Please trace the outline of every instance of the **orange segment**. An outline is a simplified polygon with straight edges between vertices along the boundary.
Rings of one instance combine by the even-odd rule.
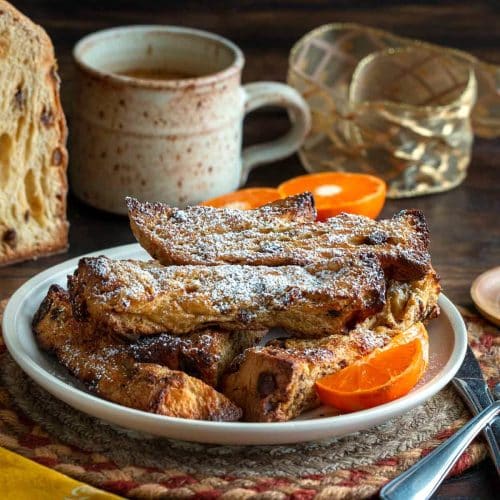
[[[323,173],[309,174],[293,178],[279,185],[278,190],[281,196],[284,197],[308,191],[312,192],[314,197],[318,214],[318,220],[324,220],[344,212],[352,213],[374,218],[378,216],[385,202],[386,188],[384,181],[371,175],[339,172],[321,172]]]
[[[257,208],[267,203],[280,199],[279,193],[276,189],[263,187],[261,188],[247,188],[204,201],[199,205],[210,206],[218,208],[231,208],[244,210]]]
[[[389,402],[406,394],[418,383],[424,373],[428,363],[428,334],[422,323],[418,323],[395,337],[384,349],[377,349],[367,356],[345,368],[316,382],[316,389],[322,403],[333,406],[345,412],[351,412],[376,406]]]

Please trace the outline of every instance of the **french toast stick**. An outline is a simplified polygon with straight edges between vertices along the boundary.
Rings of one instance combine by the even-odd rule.
[[[218,237],[227,238],[227,233],[241,234],[270,231],[283,231],[291,221],[299,224],[315,221],[316,215],[312,193],[304,193],[267,204],[254,210],[245,210],[196,206],[180,209],[158,202],[142,202],[130,197],[126,198],[131,229],[135,237],[151,256],[166,265],[235,263],[246,264],[259,262],[242,262],[238,254],[233,258],[227,255],[219,260],[208,254],[202,255],[205,251],[201,246],[193,252],[192,258],[189,254],[200,240],[203,247],[208,246],[210,241]]]
[[[205,207],[190,207],[183,210],[160,203],[142,203],[128,197],[129,220],[135,237],[151,256],[164,265],[209,265],[230,264],[275,266],[294,265],[306,266],[320,263],[347,254],[355,258],[370,253],[378,258],[387,278],[405,281],[422,278],[430,268],[429,235],[425,218],[419,210],[402,210],[390,219],[377,221],[363,216],[351,214],[341,214],[324,222],[316,222],[309,218],[280,218],[265,216],[270,206],[248,211]],[[297,204],[298,196],[282,200],[282,203]]]
[[[112,337],[97,331],[89,324],[76,321],[73,316],[68,294],[60,287],[52,285],[33,320],[33,330],[38,342],[43,349],[54,354],[63,366],[91,390],[103,398],[122,405],[152,413],[183,418],[203,420],[230,421],[238,420],[241,416],[241,410],[226,397],[197,378],[192,377],[181,371],[172,370],[154,363],[137,363],[124,344]]]
[[[118,334],[129,336],[151,335],[166,332],[181,335],[215,325],[223,329],[232,331],[246,329],[252,330],[281,327],[303,337],[320,337],[335,333],[343,333],[367,317],[381,310],[385,301],[385,279],[377,260],[368,256],[356,260],[337,259],[318,269],[295,266],[274,267],[229,265],[211,266],[163,266],[153,261],[113,260],[103,257],[82,258],[74,275],[67,278],[75,318],[85,321],[89,320]]]
[[[320,403],[315,390],[315,381],[322,377],[335,372],[351,364],[374,349],[386,345],[394,335],[401,331],[422,328],[422,323],[438,315],[437,298],[440,290],[438,278],[434,271],[430,271],[423,279],[409,283],[393,282],[388,285],[386,304],[382,311],[365,320],[346,335],[334,335],[319,339],[280,339],[272,341],[265,346],[248,349],[235,360],[223,382],[223,392],[238,405],[243,408],[245,420],[267,422],[291,420],[304,411],[317,407]]]

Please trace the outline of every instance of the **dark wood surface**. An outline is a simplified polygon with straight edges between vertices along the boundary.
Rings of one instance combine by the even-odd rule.
[[[71,48],[81,36],[98,29],[125,24],[154,23],[186,25],[214,31],[230,38],[242,47],[247,59],[244,80],[285,80],[288,50],[301,35],[319,25],[329,22],[357,22],[469,51],[481,58],[500,64],[500,10],[498,2],[408,2],[394,1],[330,2],[321,0],[276,2],[268,1],[213,2],[121,1],[90,1],[72,2],[65,0],[42,1],[22,0],[15,2],[16,6],[47,29],[54,42],[60,65],[63,101],[70,123],[73,70],[71,59]],[[431,229],[433,262],[441,275],[444,291],[457,304],[470,305],[469,289],[473,278],[483,271],[500,263],[500,140],[476,140],[468,177],[461,186],[447,193],[419,198],[387,202],[382,215],[389,215],[400,208],[415,207],[424,210]],[[68,253],[0,269],[0,298],[5,298],[27,279],[44,269],[68,258],[92,251],[133,241],[126,218],[99,212],[69,197],[70,247]],[[489,459],[459,477],[447,481],[439,490],[436,498],[494,498],[499,489],[498,479]],[[245,141],[249,143],[271,138],[284,132],[288,126],[285,114],[271,110],[247,118]],[[260,169],[251,174],[248,184],[272,186],[303,171],[297,156]]]

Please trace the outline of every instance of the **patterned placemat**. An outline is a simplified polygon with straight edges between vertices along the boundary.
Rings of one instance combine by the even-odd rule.
[[[343,498],[364,498],[374,495],[386,482],[406,469],[452,434],[471,417],[452,387],[446,388],[423,405],[378,427],[339,439],[291,446],[225,446],[203,445],[164,439],[148,439],[137,434],[124,432],[77,411],[54,398],[24,375],[8,354],[0,336],[0,445],[48,467],[105,490],[133,498],[226,499],[286,499],[295,500]],[[469,341],[491,385],[499,380],[500,353],[500,331],[468,311],[462,310],[468,327]],[[458,474],[483,459],[487,452],[484,445],[479,439],[466,450],[452,472]]]

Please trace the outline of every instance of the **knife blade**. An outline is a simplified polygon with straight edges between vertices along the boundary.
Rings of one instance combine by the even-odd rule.
[[[473,414],[474,416],[494,402],[493,398],[483,377],[481,369],[472,349],[468,345],[466,354],[463,362],[452,382]],[[495,465],[498,474],[500,475],[500,423],[497,418],[492,424],[485,427],[483,434],[486,440],[490,454]]]

